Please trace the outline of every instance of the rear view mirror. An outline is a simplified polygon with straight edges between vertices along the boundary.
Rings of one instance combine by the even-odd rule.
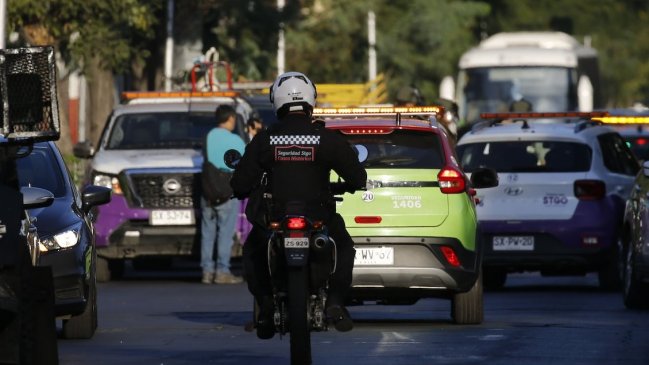
[[[368,155],[368,150],[365,146],[360,144],[359,144],[354,145],[354,146],[357,153],[358,160],[362,163],[363,162],[367,159]]]
[[[499,182],[498,177],[496,170],[489,168],[479,168],[474,171],[471,175],[471,182],[473,187],[478,189],[481,188],[489,188],[498,186]]]
[[[232,149],[230,149],[224,153],[224,163],[230,168],[234,169],[239,162],[241,158],[242,157],[240,152],[236,150]]]

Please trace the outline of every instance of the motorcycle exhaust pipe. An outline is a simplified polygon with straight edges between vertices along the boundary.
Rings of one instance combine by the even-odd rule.
[[[313,237],[313,244],[315,248],[319,250],[322,249],[329,247],[331,244],[329,237],[322,234],[319,234]]]

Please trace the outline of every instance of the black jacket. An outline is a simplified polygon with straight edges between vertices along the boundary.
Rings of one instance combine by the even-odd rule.
[[[285,215],[286,203],[292,201],[306,202],[308,207],[306,214],[315,219],[327,219],[330,213],[335,212],[335,204],[331,204],[331,193],[329,189],[330,171],[334,171],[344,180],[349,192],[365,187],[367,176],[365,170],[358,160],[355,150],[345,139],[334,131],[328,130],[318,123],[312,123],[311,118],[301,113],[293,113],[287,115],[267,130],[257,134],[247,146],[244,154],[235,171],[231,181],[234,195],[239,198],[247,197],[259,182],[264,172],[268,173],[268,182],[267,191],[273,195],[273,216]]]

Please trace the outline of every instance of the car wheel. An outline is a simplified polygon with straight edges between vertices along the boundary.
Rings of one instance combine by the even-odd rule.
[[[635,263],[634,264],[635,256],[633,247],[627,247],[623,279],[623,297],[625,306],[630,309],[649,309],[649,285],[640,281],[634,269]]]
[[[100,257],[97,258],[96,273],[96,277],[98,282],[106,282],[110,281],[111,277],[108,260],[104,258]]]
[[[97,315],[97,295],[96,274],[92,271],[88,291],[88,296],[85,310],[79,315],[63,321],[62,330],[62,336],[66,339],[87,339],[92,338],[96,330],[98,322]]]
[[[503,288],[506,282],[507,278],[507,271],[500,269],[484,269],[483,278],[483,284],[485,289],[490,290],[498,290]]]
[[[96,276],[98,282],[108,282],[111,280],[118,280],[122,278],[124,274],[124,260],[111,260],[101,257],[97,258]]]
[[[483,290],[482,273],[480,273],[471,289],[467,292],[454,294],[451,300],[451,317],[456,324],[478,324],[482,323],[484,315],[483,298]]]
[[[600,288],[609,291],[618,290],[622,287],[622,282],[619,274],[620,270],[619,271],[618,251],[616,246],[614,249],[610,251],[608,256],[605,260],[602,267],[598,271],[598,279]]]

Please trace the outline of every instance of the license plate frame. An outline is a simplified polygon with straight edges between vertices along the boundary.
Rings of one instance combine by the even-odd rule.
[[[195,224],[195,214],[193,210],[189,209],[180,209],[172,210],[166,209],[168,210],[151,210],[149,217],[149,224],[153,226],[185,225],[191,225]]]
[[[354,261],[354,266],[394,266],[394,247],[390,246],[357,247]]]
[[[492,247],[493,251],[518,251],[529,252],[534,251],[535,243],[534,236],[494,236],[492,240]]]

